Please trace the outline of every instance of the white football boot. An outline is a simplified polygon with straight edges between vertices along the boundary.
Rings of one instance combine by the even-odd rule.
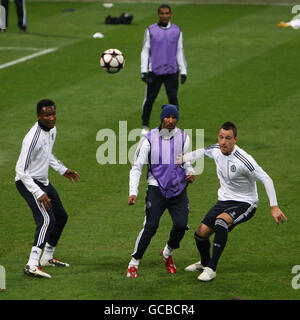
[[[40,266],[32,266],[26,265],[23,270],[25,275],[39,277],[47,278],[51,278],[51,277],[48,273],[44,272]]]
[[[202,281],[206,281],[207,282],[213,280],[216,276],[216,272],[212,269],[209,267],[204,267],[204,271],[198,276],[198,280]]]
[[[133,266],[133,265],[129,267],[126,274],[126,277],[131,278],[137,278],[138,276],[137,270],[136,266]]]
[[[201,261],[199,261],[195,263],[188,266],[183,270],[187,271],[192,272],[198,271],[202,271],[204,268],[201,263]]]
[[[41,266],[45,266],[62,267],[69,267],[69,264],[61,261],[60,260],[56,258],[53,258],[47,261],[45,261],[41,260],[40,262]]]

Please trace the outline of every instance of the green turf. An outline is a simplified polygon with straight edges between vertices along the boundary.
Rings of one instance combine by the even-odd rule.
[[[280,206],[289,219],[284,225],[277,226],[271,217],[266,194],[262,185],[258,185],[260,204],[254,219],[236,228],[229,236],[229,241],[219,264],[217,278],[211,283],[198,283],[197,274],[183,272],[185,267],[199,258],[192,235],[206,212],[216,201],[218,185],[213,161],[206,159],[204,171],[188,189],[191,209],[189,223],[190,229],[174,257],[178,271],[175,276],[167,274],[158,254],[167,240],[171,223],[167,211],[162,218],[159,229],[140,264],[139,279],[126,279],[125,273],[136,238],[142,227],[144,217],[145,173],[141,180],[138,201],[134,207],[127,206],[129,165],[99,165],[96,160],[96,152],[101,143],[95,139],[99,129],[110,128],[118,132],[119,120],[127,121],[128,131],[141,126],[141,106],[144,96],[145,85],[140,79],[140,53],[145,27],[156,21],[156,4],[117,4],[111,9],[104,9],[100,3],[51,3],[27,2],[29,34],[18,34],[13,3],[7,32],[0,35],[0,47],[57,48],[55,52],[0,70],[0,146],[1,217],[0,222],[0,264],[6,268],[6,291],[0,293],[0,299],[151,299],[227,299],[238,296],[247,299],[299,299],[299,291],[292,288],[292,266],[300,264],[299,251],[299,132],[299,73],[299,51],[300,47],[299,30],[281,29],[276,26],[279,21],[291,19],[291,8],[283,6],[209,5],[173,5],[173,22],[182,26],[188,69],[188,80],[179,90],[180,128],[205,129],[205,145],[215,143],[217,130],[221,123],[228,120],[236,122],[239,130],[239,146],[249,152],[274,180]],[[14,169],[24,135],[35,122],[35,102],[47,96],[57,102],[57,137],[54,152],[66,165],[80,172],[81,182],[74,185],[50,169],[49,177],[59,193],[70,217],[55,254],[72,265],[67,269],[48,269],[53,279],[34,279],[23,276],[22,269],[28,258],[34,231],[34,223],[30,212],[14,185]],[[116,75],[106,74],[99,66],[99,54],[112,46],[125,52],[126,68]],[[103,23],[106,15],[118,16],[123,12],[134,14],[133,24],[128,26],[110,26]],[[20,50],[0,50],[0,65],[36,52]],[[167,101],[163,88],[155,103],[151,118],[152,127],[158,124],[160,106]],[[91,35],[100,31],[106,36],[102,39],[93,39]],[[72,7],[74,12],[62,12]],[[128,147],[136,142],[128,142]]]

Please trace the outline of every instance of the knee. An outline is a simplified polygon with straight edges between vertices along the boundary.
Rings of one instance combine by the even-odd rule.
[[[173,221],[173,230],[188,230],[189,228],[187,224],[187,220],[186,219],[182,219],[182,221],[177,221],[174,223]]]
[[[201,223],[197,229],[195,233],[195,235],[196,235],[202,238],[209,238],[214,232],[214,230],[206,225],[202,223]]]
[[[64,211],[57,214],[56,214],[55,218],[55,222],[56,226],[63,227],[64,227],[67,222],[68,218],[68,216],[66,212]]]
[[[65,223],[67,223],[68,219],[68,215],[69,214],[65,213],[64,218]]]
[[[182,238],[185,234],[185,232],[189,230],[189,227],[187,225],[183,225],[181,226],[177,226],[172,228],[171,233],[174,235],[179,236],[177,237]]]
[[[67,223],[68,219],[68,216],[66,212],[65,214],[60,217],[59,222],[60,225],[63,226]]]
[[[176,230],[183,231],[184,232],[189,230],[189,226],[185,224],[186,225],[179,226],[174,229]]]
[[[200,242],[199,241],[201,242],[204,241],[208,239],[208,237],[204,237],[199,235],[197,232],[197,230],[194,234],[194,240],[195,238],[196,242]]]
[[[55,225],[56,223],[56,219],[52,213],[50,216],[49,214],[48,227],[48,228],[52,229]]]
[[[176,93],[174,94],[170,94],[169,96],[169,100],[170,104],[172,104],[178,107],[178,99]]]
[[[158,228],[158,225],[156,224],[148,224],[150,225],[146,225],[144,228],[144,232],[150,236],[153,237],[156,232]]]

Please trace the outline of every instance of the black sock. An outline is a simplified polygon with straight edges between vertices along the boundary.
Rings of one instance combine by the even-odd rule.
[[[225,220],[221,219],[216,219],[215,226],[215,235],[213,243],[213,248],[212,257],[209,263],[208,262],[208,267],[209,267],[215,271],[216,271],[218,261],[225,247],[227,241],[228,235],[228,226]]]
[[[201,237],[195,232],[194,236],[196,244],[197,247],[201,257],[201,263],[203,266],[207,266],[207,265],[210,260],[210,242],[209,238],[203,238]]]

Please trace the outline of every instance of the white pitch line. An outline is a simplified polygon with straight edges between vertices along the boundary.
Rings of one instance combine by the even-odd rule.
[[[0,70],[6,68],[10,66],[15,65],[34,58],[57,50],[57,48],[48,48],[50,49],[43,50],[39,52],[24,57],[7,63],[0,65]]]
[[[20,50],[25,51],[23,50],[34,51],[38,51],[43,49],[45,48],[38,48],[22,47],[0,47],[0,50]]]

